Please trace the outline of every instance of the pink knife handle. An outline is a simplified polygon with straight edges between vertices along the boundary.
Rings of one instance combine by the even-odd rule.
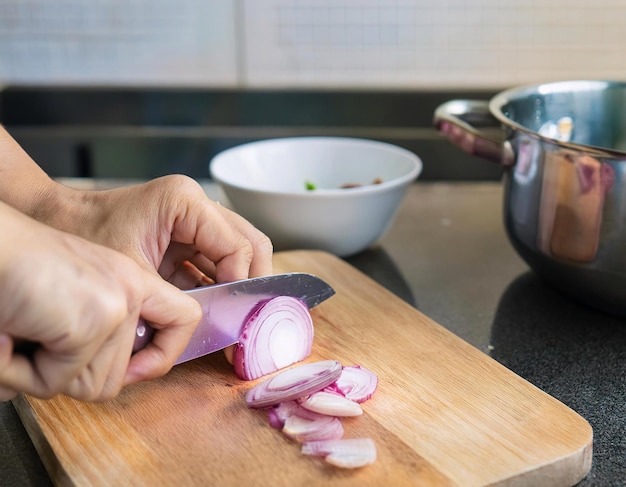
[[[147,324],[144,320],[140,318],[136,330],[136,334],[133,349],[133,354],[140,350],[144,348],[151,340],[154,333],[154,329]]]

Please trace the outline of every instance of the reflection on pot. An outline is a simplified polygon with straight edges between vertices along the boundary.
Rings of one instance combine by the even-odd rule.
[[[620,215],[626,215],[626,194],[619,190],[623,176],[618,161],[609,158],[605,159],[559,147],[552,143],[530,134],[519,132],[510,140],[518,163],[505,173],[505,225],[508,237],[519,254],[533,269],[575,298],[614,313],[626,315],[624,283],[626,279],[626,260],[619,249],[626,240],[626,228]]]
[[[588,155],[568,152],[560,150],[553,150],[546,153],[539,211],[538,248],[544,253],[562,259],[578,262],[591,262],[595,259],[598,248],[605,196],[613,184],[614,179],[613,168]]]
[[[572,118],[568,116],[562,117],[555,122],[551,120],[547,121],[539,128],[538,133],[543,136],[552,139],[562,141],[571,141],[574,127],[574,123]]]
[[[516,221],[518,225],[525,225],[532,224],[535,208],[533,183],[537,178],[537,174],[542,164],[542,146],[537,140],[526,136],[519,136],[517,149],[518,153],[516,165],[512,167],[513,174],[517,187],[517,196],[512,203],[515,206],[511,208],[512,216]]]

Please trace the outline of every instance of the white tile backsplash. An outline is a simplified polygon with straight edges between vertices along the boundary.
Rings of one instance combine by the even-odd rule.
[[[230,0],[0,0],[0,82],[21,84],[208,85],[230,86],[238,82],[234,13],[234,3]]]
[[[0,82],[19,84],[137,85],[275,88],[381,88],[385,89],[494,88],[559,79],[586,78],[626,79],[626,68],[622,54],[626,45],[626,2],[619,0],[381,0],[0,0]]]
[[[248,55],[246,84],[258,87],[282,86],[415,88],[435,89],[443,87],[499,87],[557,79],[580,78],[607,78],[620,79],[626,77],[626,67],[619,57],[626,44],[626,3],[613,0],[587,1],[539,0],[375,0],[363,1],[311,0],[245,0],[246,51]]]

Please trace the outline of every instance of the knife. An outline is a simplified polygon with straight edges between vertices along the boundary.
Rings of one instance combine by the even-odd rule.
[[[200,287],[184,291],[200,303],[203,315],[186,348],[174,364],[179,364],[225,348],[238,342],[243,327],[249,315],[260,302],[278,296],[288,296],[300,299],[311,309],[336,293],[334,289],[320,278],[311,274],[294,272],[294,273],[279,274]],[[137,352],[149,343],[155,330],[140,319],[137,328],[133,352]]]

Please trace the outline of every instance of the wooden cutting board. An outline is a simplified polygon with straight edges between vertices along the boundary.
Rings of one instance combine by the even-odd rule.
[[[221,352],[179,365],[162,379],[127,387],[116,400],[103,404],[81,403],[62,396],[46,401],[22,395],[13,402],[56,485],[219,486],[391,486],[574,485],[590,470],[592,454],[592,428],[581,416],[454,335],[340,259],[319,251],[294,251],[275,254],[275,272],[302,271],[319,275],[334,287],[337,295],[312,310],[315,327],[314,352],[308,360],[336,359],[345,364],[362,364],[379,374],[379,387],[373,398],[364,403],[364,416],[344,420],[345,437],[369,436],[375,440],[379,454],[375,464],[356,470],[344,470],[329,466],[322,459],[301,456],[298,446],[268,426],[266,413],[247,409],[242,396],[252,383],[238,380]]]

